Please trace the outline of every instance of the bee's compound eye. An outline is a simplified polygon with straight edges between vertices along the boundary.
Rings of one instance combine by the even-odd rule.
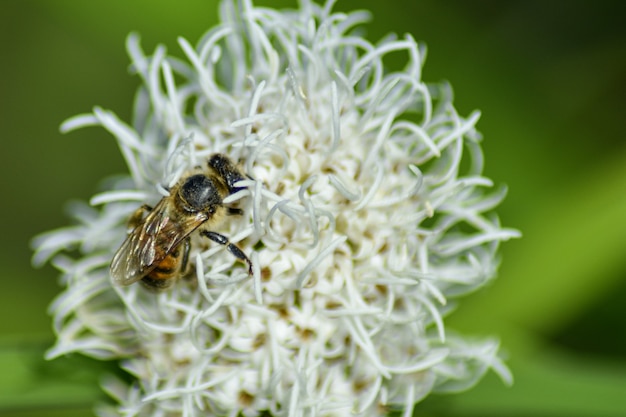
[[[201,210],[211,205],[220,203],[220,197],[214,184],[209,178],[201,174],[200,174],[189,177],[183,184],[180,190],[180,194],[191,209]]]

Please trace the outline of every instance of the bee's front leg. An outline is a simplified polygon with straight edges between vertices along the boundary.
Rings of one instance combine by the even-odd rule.
[[[252,264],[249,258],[245,254],[242,250],[235,245],[229,242],[228,238],[225,236],[215,232],[203,230],[201,233],[204,236],[219,244],[226,246],[229,252],[239,259],[245,262],[248,266],[248,274],[252,276]]]

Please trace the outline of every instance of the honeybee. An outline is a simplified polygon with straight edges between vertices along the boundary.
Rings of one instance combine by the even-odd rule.
[[[209,159],[205,170],[198,166],[195,171],[184,177],[170,190],[170,195],[161,199],[154,208],[144,204],[130,217],[129,226],[132,230],[114,256],[110,266],[110,273],[114,283],[120,285],[129,285],[140,280],[147,287],[154,290],[163,290],[170,287],[187,272],[191,243],[191,235],[196,232],[213,241],[226,246],[230,253],[247,264],[249,274],[252,275],[252,263],[242,250],[230,242],[227,237],[212,230],[227,216],[242,215],[243,211],[238,208],[228,207],[223,204],[223,198],[242,189],[233,185],[246,177],[231,159],[222,154],[214,154]]]

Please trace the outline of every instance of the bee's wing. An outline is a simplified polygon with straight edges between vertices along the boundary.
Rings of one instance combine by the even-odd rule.
[[[201,212],[190,215],[179,215],[177,219],[170,218],[170,202],[166,199],[162,199],[148,215],[144,221],[131,232],[116,253],[110,265],[110,271],[113,282],[119,285],[129,285],[141,279],[151,272],[156,266],[192,232],[207,220],[207,215]]]

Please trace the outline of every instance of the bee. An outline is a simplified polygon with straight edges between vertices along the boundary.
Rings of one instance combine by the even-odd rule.
[[[198,167],[191,173],[181,179],[170,191],[170,195],[161,199],[154,208],[144,204],[130,218],[129,225],[132,229],[114,256],[110,266],[110,274],[114,283],[120,285],[129,285],[140,280],[148,288],[154,290],[163,290],[170,287],[187,272],[191,247],[191,236],[196,233],[224,246],[234,256],[247,264],[248,274],[252,275],[252,263],[242,250],[230,242],[227,237],[213,231],[227,216],[243,216],[243,209],[224,206],[223,198],[245,188],[233,186],[237,182],[246,178],[232,160],[223,154],[214,154],[208,160],[206,170]]]

